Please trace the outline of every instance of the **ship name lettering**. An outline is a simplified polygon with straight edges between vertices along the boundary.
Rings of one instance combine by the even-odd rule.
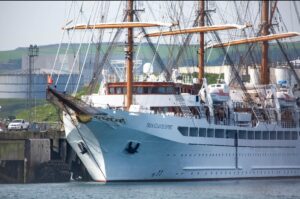
[[[173,125],[162,124],[154,123],[147,123],[147,128],[152,128],[167,129],[172,129],[172,127]]]
[[[106,121],[118,123],[125,124],[125,119],[121,118],[117,118],[106,116],[96,115],[95,117],[96,119]]]

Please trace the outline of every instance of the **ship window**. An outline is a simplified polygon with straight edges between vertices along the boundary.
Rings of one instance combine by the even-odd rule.
[[[235,134],[238,132],[235,130],[226,130],[226,138],[230,138],[234,139],[235,138]]]
[[[246,139],[246,131],[244,130],[240,130],[239,133],[239,139]]]
[[[139,94],[143,94],[143,88],[141,87],[137,87],[136,91],[138,95]]]
[[[291,131],[286,131],[284,135],[284,139],[286,140],[290,140],[291,139],[290,132]]]
[[[163,87],[153,87],[152,89],[152,93],[155,94],[164,94],[165,92],[165,88]]]
[[[121,87],[117,87],[116,90],[116,94],[122,94],[122,88]]]
[[[206,129],[204,128],[200,128],[199,131],[199,137],[206,137]]]
[[[263,131],[263,139],[265,140],[269,140],[269,131]]]
[[[147,88],[149,87],[143,87],[143,92],[144,94],[148,94],[150,89]]]
[[[214,129],[209,129],[211,128],[207,129],[207,137],[214,137]]]
[[[276,140],[276,132],[270,131],[270,139],[272,140]]]
[[[192,127],[191,129],[190,127],[190,136],[194,137],[198,137],[198,128],[196,128]]]
[[[224,138],[224,129],[215,129],[215,137],[218,138]]]
[[[174,92],[174,87],[166,87],[166,92],[169,94],[173,94]]]
[[[277,131],[277,140],[283,140],[283,131]]]
[[[115,91],[114,93],[115,89],[114,88],[110,88],[109,91],[110,94],[115,94]]]
[[[132,88],[132,93],[135,94],[137,93],[137,88],[135,87]]]
[[[258,139],[256,140],[261,139],[261,131],[255,131],[255,139]]]
[[[248,139],[254,139],[254,131],[248,131]]]
[[[292,134],[292,140],[297,140],[297,132],[293,131],[291,132]]]
[[[222,86],[218,84],[217,87],[221,87]]]
[[[183,136],[188,136],[188,127],[178,127],[178,129]]]
[[[163,94],[167,93],[166,92],[166,91],[165,87],[159,87],[158,89],[158,93]]]

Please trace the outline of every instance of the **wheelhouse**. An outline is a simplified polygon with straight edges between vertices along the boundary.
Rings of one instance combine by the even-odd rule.
[[[195,95],[197,94],[197,88],[193,85],[188,85],[170,82],[134,82],[133,85],[133,94],[138,95],[143,95],[160,94],[173,95],[177,95],[181,93],[187,93]],[[114,83],[107,83],[106,88],[106,94],[109,95],[119,95],[117,94],[123,95],[127,93],[126,88],[126,82],[116,82]]]

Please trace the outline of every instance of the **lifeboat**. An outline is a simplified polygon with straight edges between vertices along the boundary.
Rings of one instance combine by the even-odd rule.
[[[220,103],[228,101],[229,97],[229,86],[224,83],[216,83],[218,84],[214,84],[208,85],[208,94],[210,95],[213,102],[214,103]]]
[[[290,93],[288,89],[280,89],[280,91],[277,91],[276,94],[277,97],[280,105],[282,107],[291,107],[295,106],[296,102],[296,99],[291,92]]]

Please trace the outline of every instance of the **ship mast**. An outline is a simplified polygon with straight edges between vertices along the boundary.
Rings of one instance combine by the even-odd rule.
[[[200,36],[199,41],[200,41],[199,45],[198,58],[198,67],[199,71],[198,76],[198,81],[201,85],[202,83],[202,79],[204,76],[204,32],[200,32]],[[200,15],[198,25],[201,26],[205,26],[205,19],[204,21],[205,14],[204,10],[205,4],[204,0],[200,0],[199,3],[199,9]]]
[[[262,45],[262,56],[261,65],[260,80],[261,84],[269,84],[270,81],[268,63],[268,41],[264,41]],[[269,1],[267,0],[263,0],[262,3],[262,11],[261,16],[262,30],[261,34],[262,36],[269,35]]]
[[[127,111],[132,103],[132,93],[133,69],[133,58],[132,60],[133,54],[133,28],[128,28],[127,47],[126,49],[125,47],[126,59],[126,71],[127,89],[126,103]],[[133,22],[133,0],[128,0],[127,3],[127,21],[129,22]]]

